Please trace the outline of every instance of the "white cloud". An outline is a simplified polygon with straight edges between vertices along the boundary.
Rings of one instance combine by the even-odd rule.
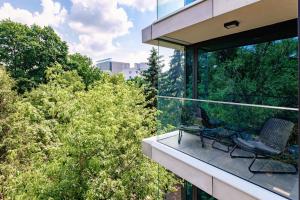
[[[120,55],[119,59],[122,59],[119,61],[126,62],[130,63],[130,66],[133,67],[135,62],[136,63],[147,62],[147,58],[149,57],[149,53],[150,51],[141,50],[137,50],[137,51],[132,52],[125,55],[124,56]]]
[[[46,26],[50,25],[51,26],[56,27],[63,23],[65,20],[67,15],[67,11],[60,4],[60,3],[52,1],[53,0],[41,0],[42,12],[36,12],[32,13],[27,10],[18,8],[14,8],[10,3],[4,3],[2,7],[0,7],[0,20],[6,19],[9,18],[14,21],[22,23],[29,25],[36,24],[42,26]]]
[[[118,0],[118,3],[124,5],[132,7],[142,12],[148,11],[152,11],[155,10],[157,2],[155,1],[157,0]]]
[[[125,9],[119,6],[127,6],[132,7],[142,12],[149,10],[154,10],[156,5],[156,0],[75,0],[71,0],[72,5],[68,12],[58,1],[60,0],[40,0],[41,10],[40,12],[34,12],[13,6],[9,3],[3,3],[0,8],[0,20],[9,18],[14,21],[20,22],[28,25],[37,24],[41,26],[52,26],[61,37],[67,40],[69,47],[71,53],[79,52],[88,56],[95,60],[107,57],[112,57],[119,60],[132,63],[137,62],[145,62],[149,52],[136,48],[129,45],[129,49],[124,48],[129,44],[119,44],[114,40],[129,33],[130,29],[133,27],[133,23],[130,21]]]
[[[83,35],[79,35],[79,41],[77,42],[70,42],[69,45],[70,52],[73,53],[78,52],[88,56],[94,59],[98,59],[104,56],[104,55],[111,54],[117,49],[117,47],[113,45],[112,38],[106,38],[105,35],[101,34],[86,34],[88,35],[81,34]]]
[[[115,36],[120,36],[128,33],[129,28],[133,27],[132,22],[128,20],[128,16],[124,9],[117,6],[117,0],[84,0],[86,1],[78,0],[72,0],[73,5],[72,6],[70,14],[69,23],[70,27],[80,33],[88,34],[95,33],[109,34]]]
[[[79,34],[79,42],[71,44],[71,51],[78,51],[81,53],[86,54],[96,59],[109,52],[111,52],[118,48],[117,45],[113,45],[113,40],[118,37],[125,35],[129,33],[129,29],[133,27],[133,23],[129,20],[127,14],[123,8],[118,7],[117,0],[84,0],[86,1],[78,0],[72,0],[73,5],[72,6],[68,20],[69,20],[69,27]]]

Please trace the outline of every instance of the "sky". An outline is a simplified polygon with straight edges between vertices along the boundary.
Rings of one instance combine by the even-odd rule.
[[[37,24],[41,26],[51,26],[62,39],[67,42],[71,53],[79,52],[90,57],[95,61],[107,58],[111,58],[116,61],[128,62],[132,63],[146,62],[152,45],[142,44],[141,30],[152,23],[156,20],[156,0],[0,0],[0,20],[9,18],[14,21],[20,22],[28,25]]]

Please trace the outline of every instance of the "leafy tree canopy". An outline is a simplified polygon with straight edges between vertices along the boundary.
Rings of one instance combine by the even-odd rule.
[[[64,71],[62,65],[56,65],[46,70],[47,84],[42,84],[30,92],[26,93],[24,98],[12,103],[15,109],[6,120],[7,128],[2,135],[2,145],[4,150],[0,158],[0,193],[7,199],[157,199],[161,199],[165,191],[169,190],[175,181],[174,177],[161,168],[158,172],[157,166],[148,159],[144,157],[141,151],[141,140],[149,135],[155,128],[154,111],[144,107],[147,103],[142,90],[134,84],[125,81],[122,76],[110,76],[102,73],[100,81],[95,82],[89,89],[85,91],[85,85],[81,78],[76,71]],[[0,73],[0,80],[9,79],[5,73]],[[159,171],[160,183],[156,184]]]
[[[94,67],[92,61],[89,57],[81,55],[82,54],[76,53],[72,55],[69,55],[68,58],[68,69],[72,70],[76,70],[78,74],[82,77],[84,84],[85,82],[86,87],[90,86],[93,83],[98,80],[100,80],[101,75],[101,71],[97,68]]]
[[[22,93],[40,84],[45,82],[45,71],[47,68],[55,63],[66,64],[67,60],[68,48],[67,44],[63,41],[60,38],[51,27],[40,27],[36,25],[29,26],[7,20],[0,21],[0,63],[4,64],[11,75],[16,81],[18,91]]]

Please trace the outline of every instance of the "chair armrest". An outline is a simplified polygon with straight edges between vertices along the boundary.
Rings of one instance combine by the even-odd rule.
[[[225,124],[224,121],[214,119],[210,119],[209,122],[209,124],[213,127],[219,127],[224,125]]]
[[[247,131],[242,131],[244,132],[238,132],[238,136],[243,139],[246,140],[258,141],[258,137],[257,136],[255,137],[254,135]]]

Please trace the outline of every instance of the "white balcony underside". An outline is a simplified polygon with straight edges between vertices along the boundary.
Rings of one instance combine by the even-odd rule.
[[[157,39],[163,39],[185,45],[193,44],[211,39],[233,34],[285,21],[297,18],[298,14],[297,10],[298,4],[298,0],[280,0],[276,1],[272,0],[208,0],[202,1],[186,8],[178,11],[167,17],[155,22],[150,26],[143,30],[143,42],[145,43],[158,45]],[[233,20],[236,20],[240,22],[239,28],[228,29],[224,28],[224,23],[228,22]],[[166,44],[160,44],[160,46],[166,46]]]
[[[175,174],[191,183],[209,194],[220,200],[252,200],[256,199],[265,200],[275,200],[298,199],[298,175],[283,175],[272,176],[265,174],[253,175],[248,170],[248,163],[252,160],[242,159],[231,159],[229,155],[218,150],[212,149],[208,139],[205,140],[206,144],[202,149],[199,137],[191,134],[184,134],[180,146],[177,142],[178,130],[167,134],[150,138],[143,140],[143,153],[150,158]],[[269,190],[273,190],[283,196],[277,194]],[[261,183],[266,188],[260,187]],[[212,162],[215,166],[211,165]],[[282,197],[287,196],[287,198]]]

